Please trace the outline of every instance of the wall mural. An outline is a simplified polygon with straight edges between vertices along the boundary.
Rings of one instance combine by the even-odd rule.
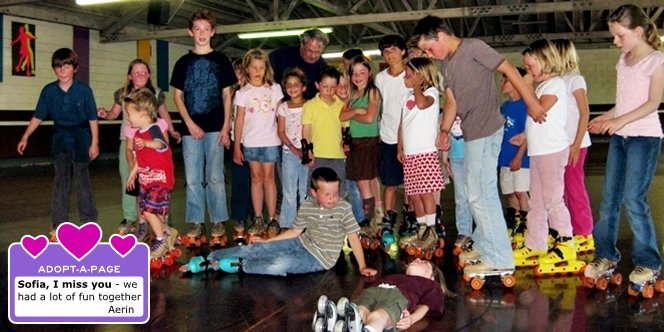
[[[35,76],[35,62],[36,32],[34,24],[16,22],[12,22],[12,74],[16,76]]]

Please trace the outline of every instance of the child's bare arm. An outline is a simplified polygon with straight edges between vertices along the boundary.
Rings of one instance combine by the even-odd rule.
[[[355,257],[361,274],[365,276],[373,276],[377,274],[377,270],[367,267],[365,261],[363,249],[361,243],[357,234],[353,233],[347,235],[350,246]]]
[[[23,154],[28,142],[28,139],[40,124],[42,120],[35,117],[32,117],[22,137],[17,146],[17,151],[20,155],[24,155]]]
[[[414,324],[422,319],[426,314],[429,310],[429,307],[425,305],[417,305],[412,314],[406,310],[403,311],[403,315],[401,319],[395,324],[398,330],[405,330],[409,328]]]
[[[535,122],[540,123],[545,121],[546,116],[546,112],[538,101],[533,90],[529,88],[525,81],[514,66],[509,61],[505,60],[498,66],[497,70],[505,75],[524,101],[528,107],[528,114],[532,117]]]
[[[98,137],[98,120],[94,119],[96,120],[90,120],[89,123],[91,131],[92,140],[89,149],[89,156],[90,160],[94,160],[99,154]]]

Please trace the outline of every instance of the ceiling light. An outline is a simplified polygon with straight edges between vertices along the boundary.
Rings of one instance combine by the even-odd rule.
[[[109,3],[116,2],[127,1],[125,0],[76,0],[76,3],[79,5],[92,5]]]
[[[243,39],[271,38],[272,37],[297,36],[301,35],[305,31],[309,29],[294,29],[292,30],[282,30],[268,31],[258,32],[242,33],[238,34],[238,38]],[[330,27],[326,27],[322,28],[317,28],[324,33],[331,33],[334,29]]]
[[[333,52],[329,53],[325,53],[321,56],[326,59],[341,58],[344,52]],[[371,50],[363,51],[363,55],[368,56],[376,56],[381,55],[381,51],[377,49],[375,49]]]

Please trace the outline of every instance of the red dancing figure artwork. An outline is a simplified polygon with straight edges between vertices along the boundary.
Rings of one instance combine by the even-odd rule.
[[[18,56],[16,56],[15,47],[14,48],[14,67],[13,65],[14,75],[34,76],[35,72],[34,61],[34,41],[37,37],[30,31],[31,26],[34,31],[34,25],[23,23],[13,22],[13,31],[15,31],[16,38],[12,40],[11,45],[19,44],[18,47]]]

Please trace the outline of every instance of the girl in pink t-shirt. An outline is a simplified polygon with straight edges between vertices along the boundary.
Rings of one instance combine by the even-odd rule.
[[[621,255],[616,246],[621,215],[620,208],[624,204],[628,221],[633,234],[632,260],[636,268],[628,276],[632,285],[628,288],[630,295],[635,295],[644,290],[647,282],[651,284],[648,289],[652,290],[652,284],[659,274],[661,258],[657,245],[656,235],[647,197],[657,166],[663,134],[657,111],[662,99],[664,87],[664,53],[658,50],[661,46],[656,27],[640,7],[632,5],[623,5],[608,16],[609,29],[614,38],[613,43],[622,51],[617,66],[617,98],[615,107],[589,122],[590,133],[611,134],[606,166],[606,174],[600,212],[600,218],[593,231],[596,247],[595,259],[588,265],[584,273],[587,278],[595,280],[612,274]]]
[[[235,94],[234,103],[237,107],[234,136],[234,152],[233,161],[240,166],[244,160],[248,161],[251,175],[251,197],[255,218],[254,226],[248,230],[251,235],[262,235],[265,230],[262,217],[263,201],[267,207],[268,213],[271,222],[275,220],[276,212],[277,191],[275,179],[275,164],[280,161],[281,151],[281,141],[278,135],[277,126],[277,106],[283,97],[281,86],[273,81],[273,70],[270,65],[268,55],[261,49],[252,49],[247,52],[243,59],[243,65],[245,72],[246,84]]]

